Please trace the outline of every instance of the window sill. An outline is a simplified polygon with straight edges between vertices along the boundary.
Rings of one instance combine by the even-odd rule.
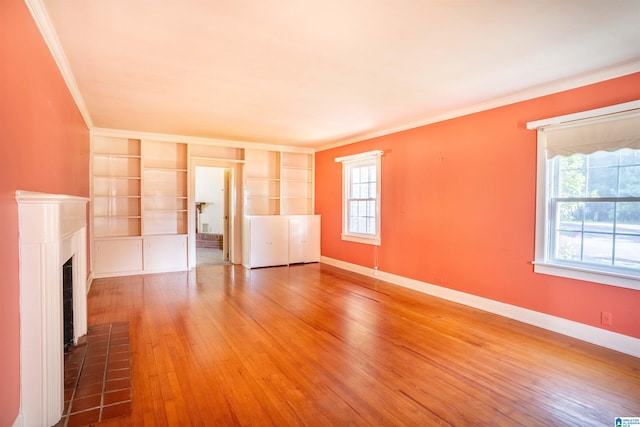
[[[372,237],[365,237],[357,236],[346,234],[341,234],[341,236],[342,240],[347,241],[366,244],[378,246],[382,245],[381,244],[381,240],[380,238]]]
[[[537,273],[597,283],[606,285],[619,287],[636,290],[640,290],[640,279],[636,276],[621,274],[610,272],[598,271],[585,268],[563,265],[555,264],[539,261],[534,261],[534,272]]]

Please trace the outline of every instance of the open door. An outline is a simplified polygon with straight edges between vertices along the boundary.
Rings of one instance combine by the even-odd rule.
[[[195,171],[195,207],[196,243],[195,248],[196,266],[223,264],[228,263],[230,259],[230,211],[231,189],[230,180],[231,172],[229,168],[206,166],[196,166]]]

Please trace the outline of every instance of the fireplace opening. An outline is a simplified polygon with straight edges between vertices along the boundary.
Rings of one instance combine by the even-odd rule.
[[[73,257],[71,257],[62,265],[63,297],[63,336],[64,352],[66,353],[69,348],[73,346],[74,342],[73,301]]]

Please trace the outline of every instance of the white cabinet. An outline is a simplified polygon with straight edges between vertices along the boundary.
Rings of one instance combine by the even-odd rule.
[[[142,261],[142,238],[124,238],[122,239],[102,239],[94,241],[94,249],[93,253],[94,263],[94,274],[98,277],[103,277],[106,275],[141,272],[143,268]]]
[[[187,270],[187,235],[162,235],[160,236],[148,236],[143,238],[144,246],[144,270],[146,273],[153,272],[162,272],[182,270]]]
[[[92,135],[91,179],[92,211],[92,234],[94,241],[94,251],[92,255],[93,271],[96,277],[103,277],[164,271],[187,270],[188,200],[188,147],[186,143],[145,140],[99,135]]]
[[[295,263],[318,262],[320,258],[320,215],[267,215],[261,216],[245,216],[243,247],[243,265],[249,268],[284,265]]]
[[[282,265],[288,264],[288,250],[289,242],[288,235],[289,221],[286,216],[246,216],[245,220],[243,250],[243,265],[249,268]]]
[[[289,263],[300,263],[319,262],[320,258],[320,215],[291,215],[289,218]]]

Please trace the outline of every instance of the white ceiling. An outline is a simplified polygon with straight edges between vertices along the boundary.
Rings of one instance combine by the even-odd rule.
[[[640,70],[640,1],[634,0],[315,0],[26,0],[31,8],[42,12],[37,20],[90,126],[137,131],[321,148],[353,141],[504,103]],[[46,26],[54,28],[47,36]]]

